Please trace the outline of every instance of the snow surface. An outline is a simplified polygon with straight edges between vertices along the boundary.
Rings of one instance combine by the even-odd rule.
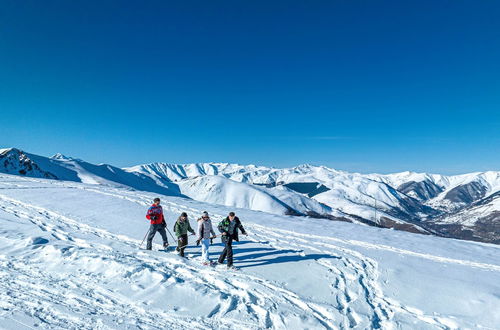
[[[68,328],[89,329],[112,328],[177,329],[233,328],[238,329],[343,329],[347,328],[416,329],[493,329],[500,325],[500,277],[500,246],[420,235],[321,219],[290,217],[240,209],[236,211],[250,235],[235,245],[235,263],[240,271],[227,271],[223,266],[207,267],[200,264],[200,248],[191,244],[187,249],[188,260],[171,253],[139,250],[139,246],[149,225],[143,216],[154,194],[115,187],[105,187],[81,183],[29,178],[2,174],[0,181],[0,326],[7,329],[40,328]],[[209,211],[215,224],[229,211],[228,207],[169,196],[161,196],[170,232],[175,218],[183,211],[188,213],[192,225],[202,211]],[[219,241],[211,248],[212,258],[222,250]],[[156,237],[154,250],[160,248],[160,239]]]

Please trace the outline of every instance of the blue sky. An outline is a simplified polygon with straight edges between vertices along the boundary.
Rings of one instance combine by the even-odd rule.
[[[125,166],[156,161],[183,163],[206,161],[248,163],[281,167],[309,163],[362,172],[428,171],[447,174],[500,169],[500,1],[94,1],[3,1],[0,18],[0,147],[16,146],[30,152],[47,155],[59,152],[97,163],[102,162]]]

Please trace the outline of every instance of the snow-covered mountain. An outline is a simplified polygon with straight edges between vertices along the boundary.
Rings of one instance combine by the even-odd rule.
[[[40,178],[57,179],[57,177],[53,174],[45,171],[40,168],[38,164],[31,160],[28,155],[21,151],[12,147],[11,149],[0,149],[0,168],[1,172],[11,174],[19,175],[23,175],[31,177]]]
[[[468,219],[468,227],[459,221],[455,223],[451,220],[441,225],[434,224],[440,219],[460,213],[471,205],[500,191],[500,172],[481,172],[452,176],[422,173],[406,172],[386,175],[350,173],[327,168],[323,166],[303,165],[291,168],[280,169],[251,165],[247,166],[234,164],[216,163],[188,164],[184,165],[159,163],[131,167],[124,170],[149,176],[158,180],[169,180],[175,182],[214,175],[255,186],[264,186],[268,188],[284,187],[328,207],[330,212],[323,211],[323,216],[355,222],[361,222],[379,226],[423,233],[433,233],[453,237],[489,241],[497,241],[500,236],[499,224],[500,216],[489,208],[464,217],[473,217]],[[488,222],[487,228],[494,230],[488,233],[482,228],[471,226],[470,223],[478,223]],[[202,196],[193,198],[204,201]]]
[[[452,176],[447,176],[432,174],[407,172],[385,175],[373,175],[371,176],[389,184],[399,190],[428,204],[428,205],[446,210],[453,209],[459,209],[500,190],[500,172],[492,171],[486,172],[477,172],[468,174]]]
[[[456,212],[442,215],[434,220],[431,226],[441,232],[444,232],[451,236],[459,236],[466,239],[487,241],[493,243],[500,244],[500,191],[498,191],[472,203],[466,207]]]
[[[282,215],[299,215],[360,223],[421,233],[491,242],[498,242],[500,235],[498,228],[500,219],[497,209],[490,207],[479,208],[477,204],[487,200],[500,190],[500,172],[482,172],[453,176],[408,172],[385,175],[350,173],[321,166],[305,165],[282,169],[259,166],[221,163],[180,164],[157,163],[141,165],[123,169],[104,164],[94,165],[84,161],[59,154],[49,158],[26,153],[17,149],[3,149],[0,154],[0,172],[43,178],[48,178],[117,187],[124,187],[168,195],[188,197],[195,200]]]
[[[167,184],[159,185],[150,178],[139,173],[131,173],[110,165],[104,164],[95,165],[81,160],[57,154],[50,158],[45,157],[25,152],[15,148],[5,149],[0,153],[0,172],[11,174],[25,175],[29,177],[54,179],[117,187],[127,187],[135,189],[160,193],[166,195],[181,195],[175,184]]]
[[[219,163],[179,165],[171,164],[157,163],[153,164],[136,166],[124,170],[149,176],[157,180],[169,180],[177,182],[187,179],[210,175],[215,175],[227,178],[231,180],[255,186],[263,186],[273,189],[277,187],[287,187],[286,191],[293,191],[311,200],[317,201],[332,210],[328,212],[323,211],[322,215],[326,216],[331,215],[336,216],[340,213],[352,219],[356,218],[367,223],[381,224],[385,221],[400,223],[402,218],[406,218],[404,222],[420,219],[415,214],[426,212],[432,213],[431,209],[421,205],[416,200],[399,192],[386,184],[358,174],[353,174],[317,166],[303,165],[288,169],[278,169],[262,167]]]
[[[187,196],[196,200],[236,207],[262,211],[274,214],[301,215],[305,215],[312,214],[316,215],[329,214],[332,209],[289,189],[285,187],[268,188],[252,185],[231,180],[222,176],[207,175],[189,179],[182,180],[177,182],[182,193]]]

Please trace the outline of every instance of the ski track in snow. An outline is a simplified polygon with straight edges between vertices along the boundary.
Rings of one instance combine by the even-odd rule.
[[[274,318],[275,312],[280,305],[287,305],[297,308],[298,315],[303,314],[304,306],[296,294],[276,286],[269,282],[243,273],[232,274],[234,279],[217,279],[218,271],[193,266],[180,261],[166,265],[173,274],[162,274],[166,278],[174,277],[183,281],[190,280],[207,288],[203,289],[219,293],[222,299],[207,316],[207,321],[190,320],[180,323],[178,315],[174,313],[167,315],[164,311],[152,313],[143,307],[136,308],[136,317],[132,325],[160,328],[176,326],[180,328],[196,328],[197,322],[200,327],[232,327],[253,328],[270,327],[285,328],[282,318]],[[63,309],[72,309],[66,302],[67,298],[57,293],[68,291],[68,288],[78,288],[88,299],[76,299],[77,310],[94,310],[92,303],[89,299],[98,301],[97,308],[93,313],[107,316],[119,323],[124,322],[116,318],[117,311],[123,309],[123,315],[132,314],[135,306],[117,295],[99,288],[99,279],[94,278],[91,272],[66,280],[59,278],[54,279],[43,271],[21,260],[2,262],[2,268],[10,270],[2,272],[2,291],[8,294],[0,294],[6,305],[14,306],[16,300],[32,302],[28,313],[35,316],[45,324],[58,327],[68,323],[77,328],[92,328],[100,323],[94,319],[90,327],[88,321],[64,317],[65,313],[51,311],[47,308],[37,308],[47,302],[58,305]],[[131,274],[145,270],[157,273],[166,266],[165,262],[172,262],[165,258],[152,257],[145,253],[135,256],[118,253],[105,244],[90,244],[69,234],[81,232],[128,245],[133,249],[137,249],[137,241],[84,225],[75,220],[48,210],[21,202],[4,196],[0,196],[2,210],[29,221],[58,240],[71,243],[72,247],[64,247],[61,251],[61,257],[65,260],[74,260],[85,258],[90,260],[101,259],[105,254],[107,262],[120,263],[125,269],[132,265],[137,265]],[[231,318],[226,317],[234,310],[244,311],[254,316],[256,323],[245,324],[239,318],[236,324],[230,324]],[[335,327],[311,309],[304,310],[314,315],[319,322],[329,328]],[[244,283],[250,280],[256,284],[255,288],[240,288],[238,284]],[[156,319],[162,319],[165,323],[157,323]],[[280,292],[278,300],[275,295],[276,291]],[[19,293],[13,296],[13,292]]]
[[[108,328],[110,323],[121,328],[272,328],[285,329],[289,318],[313,327],[321,326],[326,329],[371,328],[390,329],[417,322],[420,328],[455,329],[454,320],[442,315],[427,315],[415,307],[403,305],[393,299],[386,297],[379,282],[380,275],[377,262],[359,252],[344,246],[354,246],[370,249],[378,249],[439,262],[460,264],[465,266],[500,271],[499,266],[441,257],[365,242],[312,235],[307,235],[251,223],[244,223],[251,235],[248,239],[258,246],[268,246],[278,250],[294,250],[299,257],[311,253],[331,254],[333,259],[319,258],[313,261],[327,274],[331,300],[326,303],[301,296],[279,283],[262,278],[250,271],[224,272],[221,267],[207,268],[193,262],[159,252],[137,251],[139,241],[85,224],[74,218],[0,194],[0,209],[39,228],[42,239],[34,240],[4,238],[13,241],[14,249],[22,250],[21,243],[30,248],[12,258],[0,257],[0,317],[8,315],[7,310],[32,316],[39,320],[38,326],[50,328],[68,327],[82,329]],[[191,317],[172,308],[148,307],[151,303],[146,297],[160,286],[181,286],[184,290],[186,282],[215,302],[203,317]],[[148,206],[151,196],[134,191],[126,191],[109,188],[103,189],[67,185],[55,181],[57,188],[82,189]],[[194,219],[202,210],[165,200],[161,202],[166,210],[176,213],[186,212]],[[136,291],[122,292],[111,284],[117,278],[128,283]],[[41,189],[54,187],[32,187],[1,181],[11,189]],[[44,244],[43,235],[49,235],[57,242],[52,245]],[[63,272],[66,268],[79,270],[79,277]],[[48,259],[55,269],[45,269]],[[62,268],[62,274],[52,270]],[[98,239],[84,239],[90,235]],[[75,316],[76,312],[86,317]],[[35,259],[32,250],[37,251]]]

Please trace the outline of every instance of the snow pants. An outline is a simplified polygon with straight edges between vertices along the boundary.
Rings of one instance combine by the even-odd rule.
[[[218,259],[218,263],[223,263],[227,256],[227,266],[230,267],[233,265],[233,255],[232,242],[232,238],[228,238],[223,240],[224,245],[224,249]]]
[[[178,245],[176,249],[181,257],[184,257],[184,251],[188,243],[188,235],[186,234],[178,237]]]
[[[147,245],[146,249],[151,251],[152,247],[152,241],[157,231],[158,232],[159,232],[163,240],[163,244],[165,247],[168,243],[168,239],[166,235],[166,231],[164,225],[162,224],[151,224],[150,226],[149,233],[147,239]]]

